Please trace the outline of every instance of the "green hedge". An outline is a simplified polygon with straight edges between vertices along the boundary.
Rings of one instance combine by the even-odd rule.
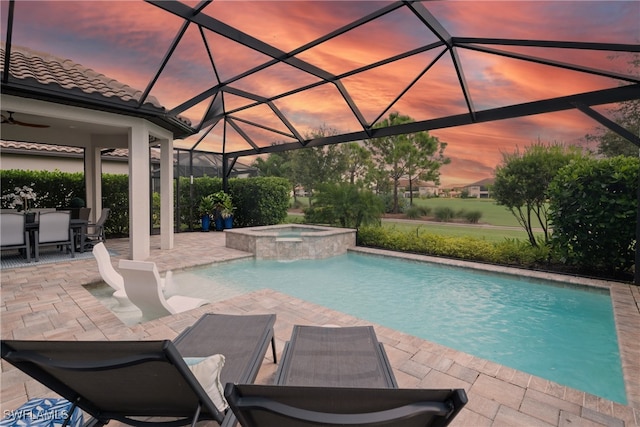
[[[234,226],[242,227],[277,224],[283,222],[286,217],[289,203],[290,184],[288,180],[282,178],[268,177],[256,177],[254,178],[234,178],[229,180],[229,191],[234,207]],[[201,221],[198,209],[202,197],[221,191],[223,184],[221,178],[207,177],[194,178],[192,186],[189,177],[181,177],[179,181],[180,189],[180,221],[182,229],[200,229]]]
[[[559,171],[549,187],[550,219],[553,229],[552,244],[560,253],[567,264],[579,266],[582,270],[596,272],[605,271],[611,274],[630,272],[635,262],[636,238],[636,226],[638,206],[638,185],[640,162],[638,158],[619,156],[618,157],[598,159],[584,158],[572,162]]]
[[[36,199],[32,205],[33,208],[49,208],[70,207],[72,199],[77,197],[84,200],[86,194],[85,189],[84,174],[54,171],[3,170],[0,173],[0,186],[2,195],[12,193],[15,187],[21,187],[25,185],[31,186],[36,194]],[[109,236],[128,236],[128,175],[103,174],[103,196],[102,201],[103,207],[111,209],[109,218],[105,225],[105,233]],[[6,201],[2,200],[2,208],[8,207]]]
[[[110,208],[109,218],[105,224],[105,232],[107,236],[120,237],[124,237],[129,235],[128,201],[129,200],[128,193],[128,175],[116,174],[102,174],[102,204],[104,208]]]
[[[36,199],[32,205],[33,208],[46,208],[69,207],[73,198],[78,197],[84,199],[85,193],[84,175],[81,173],[68,173],[57,171],[0,170],[0,186],[2,195],[13,193],[15,187],[21,187],[25,185],[32,187],[36,195]],[[2,200],[2,208],[7,208],[8,206],[5,200]]]
[[[497,242],[490,242],[485,240],[469,237],[450,237],[417,231],[413,232],[400,231],[394,228],[374,227],[360,227],[357,235],[358,245],[435,256],[463,259],[467,260],[525,267],[533,267],[548,262],[549,250],[545,247],[534,248],[526,242],[513,239]]]
[[[199,213],[199,205],[202,198],[206,196],[222,190],[223,184],[221,178],[204,176],[193,179],[193,185],[191,185],[191,181],[189,177],[180,177],[178,181],[179,183],[179,191],[176,191],[176,197],[179,197],[180,206],[176,216],[179,216],[180,230],[188,230],[201,229],[201,219]]]
[[[236,208],[234,214],[234,226],[243,227],[278,224],[286,220],[289,203],[290,184],[287,179],[275,177],[257,177],[245,179],[230,179],[229,184],[229,192]]]
[[[234,179],[229,180],[229,192],[236,208],[234,212],[234,225],[241,227],[282,223],[286,217],[289,200],[289,184],[286,179],[259,177],[258,178]],[[74,197],[85,198],[84,175],[81,173],[68,173],[56,171],[1,170],[0,175],[1,195],[12,193],[15,187],[31,186],[36,194],[36,199],[31,207],[40,208],[69,207]],[[102,174],[102,206],[111,209],[109,218],[105,225],[106,236],[117,237],[128,236],[129,232],[128,203],[128,176],[123,174]],[[222,178],[202,177],[193,179],[193,185],[188,177],[180,177],[178,181],[179,189],[175,189],[176,199],[180,201],[179,221],[181,230],[199,230],[201,226],[198,206],[202,197],[222,190]],[[2,207],[6,209],[8,203],[2,199]]]

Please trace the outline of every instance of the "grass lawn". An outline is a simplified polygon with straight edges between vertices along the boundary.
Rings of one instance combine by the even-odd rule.
[[[467,199],[449,198],[440,198],[420,199],[416,198],[413,205],[420,206],[425,206],[431,208],[431,215],[437,207],[447,207],[457,212],[461,210],[468,211],[478,211],[483,212],[479,222],[485,224],[500,226],[511,226],[520,227],[515,218],[507,208],[503,206],[497,205],[493,199],[481,199],[471,198]]]
[[[413,231],[461,237],[466,236],[495,241],[500,241],[506,239],[516,239],[527,240],[527,234],[520,226],[509,210],[503,206],[497,205],[493,199],[476,199],[438,198],[424,199],[414,198],[414,205],[431,207],[431,215],[437,207],[448,207],[457,212],[461,210],[483,212],[478,225],[454,223],[440,223],[426,222],[422,224],[409,223],[388,219],[383,222],[384,227],[395,227],[402,231]],[[289,215],[286,222],[302,222],[302,216],[296,215]],[[503,227],[517,227],[517,229],[507,229],[483,227],[482,224]],[[298,198],[304,206],[308,206],[308,198]]]
[[[426,199],[414,198],[414,205],[419,206],[426,206],[431,208],[431,216],[437,207],[448,207],[457,212],[462,210],[469,211],[478,211],[482,212],[482,216],[479,221],[482,224],[486,224],[500,226],[507,226],[520,227],[515,218],[506,207],[497,205],[493,199],[481,199],[471,198],[467,199],[449,198],[434,198]],[[308,207],[308,197],[298,197],[298,201],[301,201],[303,207]],[[291,202],[293,205],[293,198]]]

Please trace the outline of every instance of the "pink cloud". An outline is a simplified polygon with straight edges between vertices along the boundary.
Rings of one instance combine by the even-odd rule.
[[[140,1],[91,2],[87,1],[16,2],[16,23],[13,43],[68,58],[141,90],[146,88],[183,21],[156,7]],[[484,2],[422,2],[453,35],[637,43],[640,37],[637,25],[640,3],[628,1],[606,2]],[[382,2],[261,1],[253,2],[214,1],[205,8],[206,13],[284,51],[291,51],[382,6]],[[501,159],[501,152],[529,144],[539,137],[544,140],[577,141],[596,125],[581,113],[567,112],[433,131],[448,144],[447,153],[458,163],[442,170],[447,174],[472,177],[476,174],[487,174]],[[474,103],[481,109],[617,86],[609,79],[458,49]],[[404,9],[304,53],[299,58],[335,73],[341,73],[434,41],[433,37],[409,10]],[[169,108],[217,84],[199,32],[191,26],[151,93]],[[373,120],[427,65],[438,51],[434,50],[392,65],[384,66],[344,80],[344,84],[367,120]],[[419,120],[466,112],[466,107],[452,62],[447,54],[389,111],[398,111]],[[325,125],[347,132],[361,129],[333,84],[326,84],[307,93],[278,99],[274,102],[303,133]],[[315,82],[317,78],[287,65],[280,64],[233,83],[233,87],[264,96],[276,96],[300,85]],[[228,79],[247,68],[267,62],[269,57],[205,30],[222,80]],[[502,47],[508,50],[622,72],[627,71],[625,58],[609,60],[606,54]],[[276,127],[273,115],[264,116],[265,107],[238,115]],[[184,113],[194,122],[200,120],[209,99]],[[221,131],[215,131],[203,146],[221,151]],[[231,150],[247,148],[246,142],[234,134],[226,147]]]

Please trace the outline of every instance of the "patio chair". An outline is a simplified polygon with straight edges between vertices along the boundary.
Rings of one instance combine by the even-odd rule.
[[[290,339],[285,345],[281,361],[276,377],[276,385],[315,386],[366,387],[373,388],[397,388],[397,383],[382,343],[378,342],[373,326],[337,327],[327,327],[295,325]]]
[[[112,264],[109,253],[104,243],[100,242],[93,247],[92,252],[96,260],[101,277],[115,291],[112,295],[118,302],[120,308],[131,307],[132,303],[127,296],[124,287],[124,281],[122,277],[115,269]]]
[[[286,344],[277,374],[275,386],[256,386],[245,384],[226,384],[225,397],[243,427],[324,425],[395,426],[446,426],[467,402],[465,390],[399,389],[383,346],[378,342],[373,326],[339,327],[326,327],[294,325],[291,339]]]
[[[38,229],[34,232],[35,236],[35,262],[39,261],[39,257],[40,247],[47,246],[67,247],[70,252],[72,257],[75,257],[75,251],[74,236],[71,227],[71,214],[67,211],[52,211],[50,212],[43,212],[39,214],[39,221]]]
[[[243,427],[286,427],[346,425],[369,426],[417,427],[432,426],[447,426],[467,402],[466,392],[462,389],[415,389],[324,387],[238,384],[228,383],[225,388],[225,397],[230,407]]]
[[[274,346],[273,331],[276,316],[272,314],[246,316],[206,314],[173,341],[28,341],[10,340],[2,341],[2,358],[56,393],[75,404],[93,418],[86,425],[101,426],[112,420],[135,426],[166,426],[195,425],[197,421],[214,420],[224,426],[235,425],[235,416],[231,411],[223,409],[226,403],[218,399],[218,373],[220,382],[254,382],[269,344]],[[224,365],[217,364],[205,379],[197,367],[190,366],[196,358],[204,359],[201,363],[224,359]]]
[[[85,236],[85,240],[86,244],[95,244],[95,242],[104,242],[105,240],[104,225],[108,218],[110,212],[110,208],[103,208],[100,216],[96,222],[87,224],[87,231]],[[90,232],[89,230],[93,230]]]
[[[90,214],[91,212],[91,208],[83,207],[84,208],[79,208],[78,215],[78,219],[82,220],[89,221]]]
[[[23,250],[26,255],[27,262],[31,263],[31,249],[29,233],[26,229],[26,214],[11,212],[13,213],[2,212],[0,215],[0,250],[12,249]]]
[[[207,300],[198,298],[176,295],[165,298],[162,292],[162,282],[155,263],[144,261],[120,260],[119,265],[119,269],[123,279],[125,292],[130,301],[134,304],[142,311],[143,317],[149,320],[190,310],[209,303]]]
[[[101,277],[114,291],[112,295],[118,302],[120,308],[129,308],[134,306],[127,296],[124,287],[124,280],[121,274],[114,268],[108,251],[104,243],[100,242],[93,247],[92,252],[96,260]],[[160,279],[161,286],[166,296],[169,292],[174,292],[175,287],[173,284],[172,273],[170,270],[165,273],[165,277]]]

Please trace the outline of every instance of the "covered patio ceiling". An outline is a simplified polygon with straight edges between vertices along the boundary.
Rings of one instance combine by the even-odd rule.
[[[55,91],[56,82],[44,84],[10,75],[6,59],[2,77],[3,93],[143,117],[174,132],[174,147],[206,151],[234,158],[305,147],[326,145],[425,130],[434,130],[570,110],[580,111],[638,143],[636,135],[609,122],[605,111],[616,103],[640,98],[640,76],[630,65],[640,52],[640,3],[633,1],[512,2],[378,1],[192,1],[152,0],[115,2],[56,1],[1,2],[4,54],[10,58],[13,44],[69,59],[141,90],[135,100],[122,105],[95,98],[82,91]],[[413,118],[416,122],[379,129],[379,122],[395,110]],[[313,131],[330,128],[329,134],[314,138]],[[157,99],[163,108],[148,107]],[[480,141],[474,146],[481,151],[484,143]]]

